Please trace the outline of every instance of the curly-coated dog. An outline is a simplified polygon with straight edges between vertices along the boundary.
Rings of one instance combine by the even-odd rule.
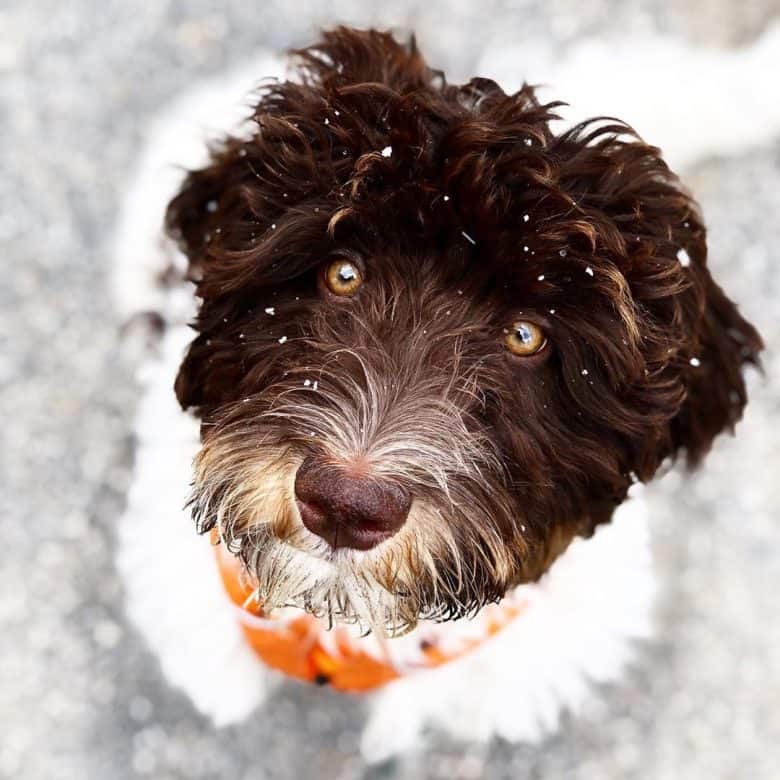
[[[455,86],[426,64],[414,45],[402,46],[385,33],[338,29],[297,53],[300,80],[269,83],[259,94],[252,137],[229,137],[213,148],[208,166],[190,172],[167,214],[168,229],[186,253],[201,301],[192,342],[175,383],[179,402],[200,415],[202,440],[191,501],[199,531],[214,531],[242,560],[265,612],[284,606],[391,635],[410,629],[422,618],[442,620],[471,615],[518,584],[539,578],[576,535],[589,536],[622,503],[632,482],[650,480],[664,460],[681,454],[697,465],[718,433],[735,425],[747,400],[740,368],[757,360],[761,339],[709,275],[704,225],[697,206],[655,149],[616,119],[597,119],[557,134],[551,127],[559,103],[540,103],[529,85],[510,95],[486,78]]]

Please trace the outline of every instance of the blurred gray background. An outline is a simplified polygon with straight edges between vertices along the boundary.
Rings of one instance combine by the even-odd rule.
[[[114,527],[131,474],[133,447],[130,426],[138,396],[134,358],[123,353],[108,288],[111,228],[151,117],[196,79],[244,61],[261,45],[280,49],[310,41],[317,27],[342,21],[415,30],[431,63],[469,74],[494,41],[542,46],[557,56],[583,37],[660,32],[724,50],[750,44],[780,13],[777,0],[654,2],[548,0],[421,2],[253,2],[70,0],[4,0],[0,5],[0,525],[0,776],[11,778],[453,778],[777,778],[780,774],[780,548],[778,537],[780,486],[778,359],[772,348],[780,334],[780,137],[746,153],[702,160],[685,174],[702,203],[711,233],[711,261],[717,277],[761,329],[768,345],[765,377],[751,376],[752,401],[737,438],[721,440],[703,472],[690,478],[674,471],[653,487],[654,545],[660,588],[656,636],[621,682],[600,692],[586,716],[566,719],[559,733],[540,745],[473,748],[432,737],[424,754],[376,767],[365,767],[356,753],[362,709],[358,700],[290,684],[259,715],[242,725],[217,731],[164,682],[154,658],[123,617],[122,592],[113,564]]]

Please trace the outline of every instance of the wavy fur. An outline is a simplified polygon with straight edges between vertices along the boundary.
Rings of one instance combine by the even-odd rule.
[[[623,501],[631,482],[650,480],[663,460],[684,451],[691,466],[699,463],[717,434],[734,426],[746,404],[742,365],[757,362],[761,339],[712,279],[707,268],[705,230],[698,208],[656,150],[620,121],[600,117],[556,136],[549,127],[562,103],[541,104],[529,85],[510,95],[488,78],[453,86],[426,64],[413,44],[404,47],[386,33],[339,28],[297,53],[298,81],[272,82],[259,91],[250,135],[226,138],[212,148],[209,165],[191,172],[168,209],[167,226],[187,255],[201,301],[194,338],[175,384],[180,403],[200,413],[204,446],[192,501],[202,531],[217,525],[270,597],[270,555],[301,530],[293,500],[279,497],[285,477],[256,476],[271,461],[300,462],[308,453],[332,459],[367,458],[375,469],[410,490],[422,523],[371,552],[371,588],[323,589],[321,577],[299,571],[275,596],[308,609],[395,630],[408,628],[419,616],[449,618],[469,613],[520,583],[538,578],[575,535],[589,535]],[[351,301],[330,301],[318,292],[317,276],[324,261],[346,255],[365,268],[366,283]],[[543,355],[522,362],[505,354],[502,330],[521,316],[543,326],[550,342]],[[339,569],[341,578],[366,570],[353,563]]]

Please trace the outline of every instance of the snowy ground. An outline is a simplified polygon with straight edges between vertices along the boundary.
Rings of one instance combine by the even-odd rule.
[[[780,8],[773,0],[743,4],[714,0],[679,2],[478,2],[369,4],[354,2],[233,2],[225,10],[207,1],[138,3],[88,0],[7,0],[0,8],[0,231],[4,265],[0,285],[0,523],[7,550],[0,559],[0,778],[53,778],[361,778],[719,778],[776,778],[780,749],[780,608],[774,594],[780,583],[780,455],[778,449],[780,359],[773,348],[780,336],[780,129],[777,124],[777,88],[769,78],[780,45],[771,25]],[[719,279],[759,325],[769,346],[765,378],[752,377],[752,401],[737,438],[722,440],[702,473],[690,479],[674,472],[654,487],[654,544],[660,587],[657,636],[622,682],[604,691],[585,718],[566,720],[560,733],[540,746],[476,751],[434,739],[424,755],[367,770],[356,756],[361,704],[331,693],[287,684],[261,718],[217,732],[164,682],[155,660],[125,620],[113,557],[116,519],[122,510],[132,462],[131,420],[138,400],[134,356],[119,348],[116,313],[108,292],[111,231],[152,117],[198,78],[245,63],[261,47],[283,47],[308,41],[315,25],[338,20],[414,28],[430,59],[459,77],[508,70],[516,56],[518,75],[560,84],[554,96],[623,114],[685,165],[686,180],[701,199],[711,232],[711,261]],[[622,83],[651,85],[655,74],[669,84],[669,99],[633,102],[619,92]],[[612,43],[612,36],[629,36],[629,45]],[[705,105],[692,101],[708,85]]]

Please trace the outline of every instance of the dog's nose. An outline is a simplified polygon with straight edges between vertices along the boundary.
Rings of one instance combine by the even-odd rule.
[[[393,535],[403,526],[409,511],[411,500],[409,493],[399,485],[376,478],[359,470],[324,462],[314,457],[308,457],[299,468],[295,480],[295,492],[302,521],[306,528],[324,539],[334,548],[370,549]]]

